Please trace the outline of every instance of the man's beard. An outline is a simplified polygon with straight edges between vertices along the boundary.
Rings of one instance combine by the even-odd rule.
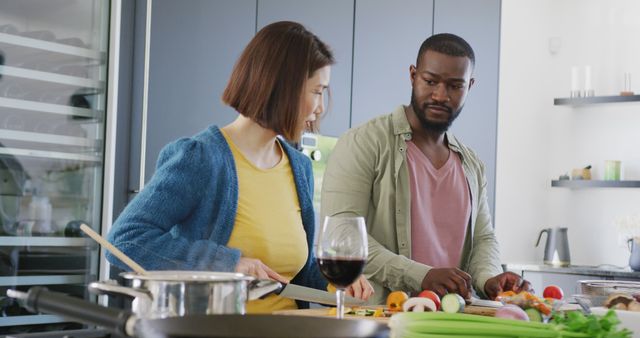
[[[462,109],[462,107],[453,113],[451,108],[444,105],[432,103],[425,103],[421,105],[415,100],[415,95],[412,91],[411,101],[411,105],[416,116],[424,129],[437,133],[443,133],[447,131],[454,121],[458,116]],[[427,119],[427,111],[429,105],[433,106],[437,106],[441,107],[445,109],[449,112],[449,117],[446,121],[442,122],[438,122]]]

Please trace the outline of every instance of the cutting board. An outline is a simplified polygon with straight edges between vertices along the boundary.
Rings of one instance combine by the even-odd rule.
[[[312,309],[282,310],[273,312],[273,314],[284,315],[312,316],[319,317],[335,317],[329,313],[330,308],[314,308]],[[468,305],[465,309],[464,313],[477,315],[490,316],[494,316],[496,310],[495,308],[483,307]],[[384,323],[388,323],[390,317],[357,316],[345,314],[344,319],[352,319],[359,320],[366,319],[373,320]],[[377,307],[366,307],[369,308],[374,309]]]

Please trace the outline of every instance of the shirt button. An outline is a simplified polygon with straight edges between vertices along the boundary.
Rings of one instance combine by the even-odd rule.
[[[406,247],[406,243],[401,243],[401,247]]]
[[[404,152],[404,148],[402,147],[400,147],[399,150],[400,152]]]
[[[411,133],[408,133],[404,134],[404,139],[407,140],[407,141],[412,139],[412,135]]]

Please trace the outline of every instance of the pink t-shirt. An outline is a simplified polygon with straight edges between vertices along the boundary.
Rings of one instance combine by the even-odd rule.
[[[407,142],[407,161],[410,179],[411,195],[411,220],[412,260],[434,267],[459,267],[465,235],[471,212],[471,205],[469,189],[460,158],[456,153],[452,152],[444,165],[440,168],[436,169],[430,161],[413,142]]]

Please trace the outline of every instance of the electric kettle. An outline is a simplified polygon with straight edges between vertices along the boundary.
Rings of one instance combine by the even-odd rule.
[[[567,228],[556,227],[554,228],[548,228],[541,230],[537,239],[536,248],[539,244],[543,233],[547,235],[544,253],[544,264],[556,266],[570,266],[570,257],[568,241]]]

